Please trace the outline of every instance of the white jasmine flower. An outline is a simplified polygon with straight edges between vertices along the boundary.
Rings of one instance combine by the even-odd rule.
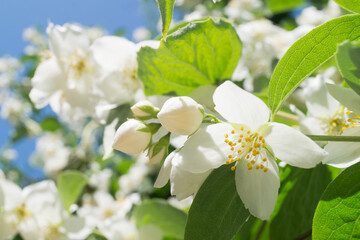
[[[110,179],[112,175],[112,170],[107,168],[102,170],[100,170],[100,166],[96,163],[91,165],[92,171],[93,171],[89,180],[89,185],[95,188],[96,189],[104,191],[108,191],[109,189],[110,183]],[[93,166],[95,165],[96,167]]]
[[[151,35],[151,31],[147,30],[149,29],[142,27],[138,27],[140,28],[136,28],[133,32],[133,39],[137,42],[139,42],[150,39],[152,34]]]
[[[300,130],[307,134],[324,135],[340,135],[342,132],[343,125],[346,121],[343,109],[340,108],[340,103],[330,95],[326,88],[325,83],[333,83],[333,81],[329,79],[322,75],[318,75],[315,77],[311,77],[306,80],[303,85],[304,85],[303,91],[306,102],[305,103],[308,111],[306,116],[301,113],[299,114],[300,118]]]
[[[263,6],[263,5],[262,1],[258,0],[232,0],[225,6],[224,10],[227,16],[234,19],[238,19],[248,21],[254,20],[255,16],[253,12],[258,11],[260,11]]]
[[[301,14],[296,18],[297,23],[300,25],[308,25],[317,26],[322,24],[328,21],[341,15],[341,9],[338,4],[337,5],[334,1],[330,0],[327,6],[323,10],[319,10],[314,6],[308,7],[302,10]]]
[[[95,40],[88,34],[87,30],[77,25],[67,24],[63,26],[56,26],[49,24],[47,31],[49,37],[50,53],[50,57],[39,65],[32,80],[32,84],[33,88],[29,94],[36,107],[41,108],[49,103],[54,111],[67,120],[80,120],[89,115],[95,117],[101,122],[105,120],[109,111],[114,107],[132,100],[134,94],[141,86],[140,82],[136,77],[137,64],[136,59],[136,54],[138,50],[138,46],[131,42],[123,38],[112,36],[107,36],[101,37]],[[120,91],[116,94],[112,94],[113,89]]]
[[[37,140],[36,145],[36,151],[33,157],[33,161],[37,164],[43,165],[45,173],[51,176],[56,176],[60,171],[66,167],[69,161],[70,156],[71,152],[70,148],[66,147],[63,142],[64,142],[62,136],[58,133],[46,133]]]
[[[120,176],[119,181],[118,179],[119,186],[119,190],[117,194],[118,197],[121,198],[131,193],[136,191],[141,192],[148,192],[152,190],[150,183],[151,182],[148,182],[147,176],[150,172],[151,170],[149,166],[141,160],[142,158],[147,161],[145,154],[141,154],[135,164],[131,166],[131,167],[128,172],[124,175]]]
[[[84,219],[78,218],[74,216],[69,216],[67,212],[63,209],[61,201],[56,188],[54,182],[50,181],[44,181],[27,186],[22,190],[13,183],[7,180],[0,180],[0,196],[3,192],[3,207],[4,211],[0,214],[0,238],[4,239],[10,237],[19,232],[23,239],[27,240],[34,239],[84,239],[93,231],[86,226]]]
[[[269,20],[262,19],[253,21],[239,25],[236,30],[243,44],[242,56],[233,74],[233,79],[240,80],[245,80],[244,85],[245,89],[249,90],[253,90],[253,80],[263,75],[269,77],[271,74],[273,69],[272,62],[274,58],[276,58],[277,54],[276,50],[278,47],[274,48],[274,42],[273,38],[281,35],[286,34],[286,30],[276,26]]]
[[[3,158],[7,161],[12,161],[18,157],[18,153],[15,149],[9,148],[8,148],[4,150],[3,153]]]
[[[128,220],[124,218],[118,218],[113,222],[104,227],[102,231],[106,238],[110,240],[163,240],[163,235],[161,230],[153,225],[147,225],[143,227],[138,230],[133,222]]]
[[[151,133],[149,128],[142,122],[134,119],[130,119],[121,125],[116,132],[114,140],[112,147],[117,150],[129,154],[136,154],[140,153],[146,149],[150,143],[151,139]]]
[[[344,124],[342,136],[360,136],[360,96],[351,89],[349,88],[345,88],[332,84],[327,84],[327,87],[332,96],[338,100],[345,106],[349,109],[346,113],[348,116],[347,122],[348,123]],[[325,149],[329,154],[323,161],[324,164],[328,164],[340,168],[345,168],[355,164],[360,161],[360,142],[329,142],[325,147]]]
[[[130,108],[136,118],[143,120],[147,120],[152,118],[156,118],[157,114],[159,113],[159,109],[155,107],[154,107],[152,103],[146,100],[143,100],[138,102]]]
[[[4,99],[1,105],[1,116],[3,119],[7,119],[9,122],[15,125],[21,121],[30,114],[31,109],[31,105],[27,102],[23,100],[18,98],[17,96],[13,96],[13,94],[11,94],[4,98]]]
[[[159,121],[164,128],[169,131],[181,135],[189,135],[195,132],[200,126],[204,117],[203,111],[201,106],[190,97],[174,97],[167,100],[161,109],[157,116]]]
[[[268,219],[274,208],[276,201],[280,184],[278,168],[275,159],[277,158],[289,164],[297,167],[308,168],[314,167],[326,156],[326,152],[310,139],[294,129],[286,125],[268,121],[270,112],[266,105],[260,99],[238,87],[230,81],[226,81],[216,89],[213,97],[215,108],[229,123],[222,123],[210,125],[200,129],[188,139],[183,148],[176,153],[171,163],[177,167],[191,173],[206,173],[224,164],[231,165],[231,170],[235,171],[235,181],[238,194],[251,214],[264,220]]]

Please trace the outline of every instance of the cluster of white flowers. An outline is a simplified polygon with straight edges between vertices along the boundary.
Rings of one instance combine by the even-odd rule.
[[[71,148],[64,146],[64,141],[60,133],[46,133],[38,139],[36,145],[36,149],[33,156],[33,163],[38,165],[43,166],[44,172],[50,176],[55,176],[65,168],[68,164],[71,152]]]
[[[212,0],[216,3],[212,9],[203,1],[176,0],[176,6],[192,10],[185,12],[183,20],[189,21],[210,15],[229,17],[242,43],[242,55],[231,80],[217,79],[222,83],[218,86],[201,86],[189,96],[145,96],[143,86],[137,75],[137,53],[141,47],[159,48],[160,41],[150,41],[154,34],[146,28],[141,27],[133,31],[133,42],[123,37],[107,36],[102,28],[87,28],[78,24],[48,25],[45,36],[37,28],[27,28],[22,35],[29,44],[25,49],[25,55],[41,60],[33,76],[23,77],[26,98],[29,94],[30,101],[24,101],[24,96],[16,93],[13,86],[22,65],[16,58],[6,57],[0,58],[0,116],[15,126],[25,126],[27,135],[36,135],[36,148],[31,158],[52,179],[28,185],[22,189],[11,180],[19,179],[16,171],[0,171],[0,240],[12,238],[19,234],[23,240],[42,239],[86,239],[94,231],[110,240],[160,240],[165,236],[162,230],[150,224],[139,228],[131,215],[135,207],[155,192],[153,187],[162,188],[170,182],[170,193],[164,193],[170,204],[181,210],[187,210],[201,186],[214,169],[227,164],[230,173],[234,171],[236,190],[241,200],[252,215],[263,220],[268,220],[275,207],[280,186],[279,166],[289,165],[301,168],[312,168],[321,163],[341,168],[348,167],[360,161],[360,143],[332,142],[314,142],[304,134],[343,136],[360,136],[360,97],[352,89],[340,87],[339,73],[333,68],[319,70],[305,81],[296,92],[298,104],[292,105],[287,113],[297,123],[295,128],[281,123],[270,121],[270,111],[263,101],[251,93],[265,89],[277,62],[294,42],[315,27],[341,14],[339,6],[332,1],[321,11],[313,7],[304,8],[300,14],[293,18],[297,24],[289,31],[270,20],[262,0]],[[89,179],[81,199],[65,210],[54,181],[67,169],[80,171]],[[54,120],[56,126],[46,126],[47,119],[37,116],[31,103],[39,110],[49,105],[62,121]],[[1,167],[11,165],[18,153],[9,146],[2,153]],[[38,119],[45,119],[40,125]]]
[[[0,179],[0,239],[6,239],[13,238],[16,234],[20,234],[22,238],[27,240],[34,239],[84,239],[93,231],[84,218],[73,216],[63,208],[62,203],[54,182],[50,181],[43,181],[28,186],[22,189],[8,179]]]
[[[78,25],[71,24],[67,24],[60,26],[50,23],[47,29],[50,49],[48,59],[44,60],[38,67],[32,80],[32,88],[30,96],[36,107],[41,108],[49,104],[55,112],[65,120],[80,120],[90,115],[101,122],[105,121],[109,111],[119,105],[132,101],[137,90],[141,89],[141,84],[136,75],[137,68],[136,53],[141,46],[146,45],[157,46],[157,42],[147,42],[136,44],[122,37],[108,36],[99,37],[97,32],[89,31]],[[113,89],[118,89],[117,94],[113,94]]]

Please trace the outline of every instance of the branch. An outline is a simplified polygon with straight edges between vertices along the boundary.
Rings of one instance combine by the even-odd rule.
[[[319,135],[305,135],[307,136],[314,141],[328,141],[345,142],[360,142],[360,136],[337,136]]]

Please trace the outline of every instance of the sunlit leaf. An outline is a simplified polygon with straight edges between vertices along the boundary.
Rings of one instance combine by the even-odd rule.
[[[324,239],[360,239],[360,173],[360,163],[346,169],[329,185],[321,199],[315,213],[313,224],[313,240]]]
[[[64,172],[59,175],[57,185],[58,190],[63,203],[65,209],[69,209],[69,207],[77,201],[81,194],[88,181],[88,179],[81,173],[77,171],[75,171],[69,170]]]
[[[357,12],[355,13],[360,13],[360,0],[333,0],[337,3],[342,7],[350,11]]]
[[[163,94],[171,92],[175,92],[179,95],[187,95],[202,85],[214,84],[218,81],[230,79],[241,55],[241,42],[235,30],[230,23],[220,19],[213,19],[209,18],[204,20],[191,22],[184,27],[169,35],[165,43],[162,39],[159,49],[155,49],[148,47],[142,47],[138,54],[138,64],[139,62],[138,76],[143,83],[145,88],[145,93],[148,95]]]
[[[304,80],[315,70],[321,65],[335,54],[337,45],[345,40],[354,40],[360,38],[360,15],[348,15],[331,20],[314,29],[294,43],[279,62],[275,69],[269,84],[269,104],[273,114],[278,110],[283,102],[303,80]]]
[[[344,78],[348,85],[360,96],[360,44],[356,42],[345,41],[345,42],[339,45],[336,54],[336,61],[339,68],[341,74]]]
[[[231,240],[237,232],[250,216],[250,214],[241,201],[236,190],[235,181],[235,173],[230,170],[229,166],[225,165],[213,171],[206,180],[198,192],[190,209],[185,232],[185,240],[197,240],[201,239],[214,240]]]
[[[169,30],[172,19],[175,0],[157,0],[158,5],[160,12],[162,20],[162,28],[163,38],[166,40],[168,30]]]
[[[183,239],[186,220],[186,213],[169,205],[166,201],[158,199],[153,199],[144,201],[141,205],[137,206],[133,215],[135,219],[137,227],[140,228],[149,224],[153,225],[157,227],[162,230],[165,237],[172,238],[180,240]]]
[[[274,13],[279,13],[289,11],[304,4],[305,2],[302,0],[265,0],[266,4],[270,10]]]

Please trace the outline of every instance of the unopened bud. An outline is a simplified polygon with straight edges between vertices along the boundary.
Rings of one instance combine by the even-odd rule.
[[[152,118],[156,118],[157,114],[159,113],[159,109],[153,106],[151,102],[145,100],[137,103],[131,107],[131,111],[132,111],[136,118],[143,120],[147,120]]]
[[[159,163],[163,160],[164,160],[168,152],[168,148],[170,140],[170,134],[168,134],[163,137],[157,142],[150,146],[148,153],[149,161],[150,164],[155,164]]]
[[[136,154],[140,153],[145,150],[148,146],[150,142],[151,138],[151,133],[149,128],[145,124],[138,120],[130,119],[121,125],[116,132],[114,140],[112,147],[117,150],[129,154]]]
[[[203,120],[203,108],[195,101],[189,97],[184,96],[182,97],[174,97],[167,100],[160,111],[157,116],[160,122],[165,129],[173,133],[184,135],[189,135],[195,132],[200,126]]]

